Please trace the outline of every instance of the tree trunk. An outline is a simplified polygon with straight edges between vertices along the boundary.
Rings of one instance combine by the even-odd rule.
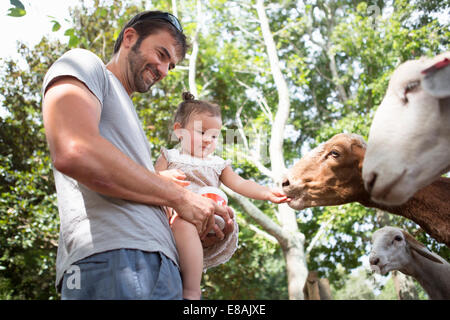
[[[196,8],[197,12],[197,19],[198,17],[196,29],[192,39],[192,51],[189,60],[189,72],[188,76],[189,86],[189,90],[198,100],[198,94],[196,84],[196,60],[199,52],[198,37],[201,27],[201,19],[202,13],[201,0],[198,0]]]
[[[417,291],[415,286],[414,279],[398,271],[393,271],[392,276],[396,293],[399,300],[417,300],[419,299]]]
[[[263,0],[256,0],[256,8],[269,60],[271,70],[278,94],[278,107],[272,124],[271,137],[269,146],[272,174],[275,184],[280,185],[286,170],[283,153],[284,131],[289,114],[290,106],[290,100],[288,86],[282,74],[275,43],[271,32],[266,14]],[[295,211],[285,204],[278,206],[278,214],[279,220],[285,241],[280,243],[285,256],[288,278],[289,299],[303,299],[303,288],[306,281],[307,271],[306,260],[304,246],[304,235],[299,231],[296,219]]]
[[[256,207],[253,203],[243,196],[236,193],[227,187],[222,185],[225,192],[232,198],[237,201],[247,214],[251,217],[269,234],[277,240],[281,247],[286,261],[286,265],[288,281],[288,289],[289,299],[294,300],[304,300],[303,289],[305,284],[308,272],[306,264],[304,245],[304,235],[298,231],[296,222],[295,223],[295,228],[290,228],[286,224],[281,226],[276,223]],[[279,205],[283,207],[288,205]]]
[[[331,290],[328,279],[324,278],[322,279],[318,277],[318,271],[310,271],[303,291],[304,291],[305,300],[332,300]]]
[[[271,132],[271,138],[269,148],[272,169],[275,175],[275,182],[277,183],[281,181],[285,172],[285,168],[283,147],[285,126],[289,116],[290,102],[288,86],[282,74],[275,43],[270,29],[268,20],[265,11],[263,0],[257,0],[256,7],[263,36],[267,51],[272,75],[278,92],[278,106]]]
[[[278,214],[281,227],[273,221],[262,212],[247,199],[227,188],[223,187],[225,191],[241,205],[247,213],[261,225],[265,231],[277,239],[285,256],[287,268],[289,299],[303,299],[303,288],[306,280],[307,274],[306,260],[304,246],[304,235],[299,232],[296,219],[295,211],[286,205],[280,205]],[[283,151],[284,129],[288,118],[290,105],[288,87],[280,68],[275,44],[271,35],[267,18],[264,9],[263,1],[258,1],[257,6],[258,13],[269,58],[271,69],[278,92],[279,100],[278,108],[272,128],[270,144],[269,148],[272,168],[270,177],[279,185],[286,169],[284,162]],[[195,81],[196,73],[196,61],[198,53],[198,43],[197,39],[200,28],[200,20],[198,20],[195,34],[192,40],[193,49],[189,61],[189,87],[192,94],[198,96]],[[197,0],[197,17],[201,18],[201,1]]]
[[[288,292],[290,300],[303,300],[304,298],[303,288],[304,288],[308,273],[305,256],[304,243],[304,237],[302,233],[298,232],[288,235],[288,239],[287,244],[281,246],[285,257],[288,281]]]
[[[177,4],[176,0],[172,0],[172,14],[178,18],[181,18],[179,17],[178,17],[178,13]]]

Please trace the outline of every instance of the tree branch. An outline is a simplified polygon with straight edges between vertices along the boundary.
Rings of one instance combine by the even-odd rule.
[[[249,151],[249,147],[248,143],[247,138],[244,131],[242,122],[240,116],[241,113],[243,108],[243,104],[238,110],[235,117],[238,128],[238,131],[243,141],[246,151]]]
[[[265,231],[275,238],[280,244],[287,243],[287,240],[283,234],[283,231],[281,227],[273,221],[252,203],[248,199],[241,195],[236,193],[227,187],[223,185],[221,187],[228,195],[239,203],[247,214],[254,219],[257,223],[263,227]]]
[[[266,232],[267,231],[262,230],[253,224],[252,224],[245,219],[243,218],[241,218],[239,222],[240,226],[241,224],[244,226],[253,231],[259,235],[260,235],[269,241],[275,244],[278,244],[278,242],[276,238]]]
[[[336,215],[337,214],[333,214],[325,223],[323,223],[314,237],[311,241],[309,245],[306,250],[306,255],[309,255],[310,251],[313,249],[317,242],[322,236],[328,227],[334,219]]]
[[[191,55],[189,59],[189,90],[196,98],[198,95],[195,79],[196,77],[196,61],[199,49],[198,40],[198,35],[200,31],[201,27],[201,16],[202,12],[201,5],[201,0],[197,0],[197,17],[198,19],[196,29],[192,41],[192,51]]]
[[[303,22],[301,21],[293,21],[287,24],[282,28],[273,33],[274,36],[276,36],[281,33],[285,30],[292,27],[296,27],[296,26],[301,24]]]
[[[320,47],[328,58],[330,62],[329,67],[332,74],[332,79],[325,76],[318,69],[318,73],[325,79],[329,81],[337,88],[341,102],[343,104],[348,100],[348,96],[344,86],[339,83],[339,75],[334,52],[332,52],[331,48],[329,43],[324,44],[313,39],[313,27],[316,22],[314,15],[314,9],[310,9],[310,16],[311,22],[307,24],[307,32],[310,37],[310,41]],[[335,12],[330,8],[324,3],[319,2],[317,7],[323,10],[325,14],[326,24],[327,33],[330,34],[334,27],[334,19],[333,15]]]
[[[246,160],[250,162],[262,173],[274,181],[275,181],[275,177],[272,171],[263,165],[259,160],[252,156],[247,153],[243,152],[239,152],[239,155],[243,156]]]
[[[178,18],[178,15],[177,4],[176,0],[172,0],[172,14]]]
[[[269,27],[269,22],[265,10],[263,0],[256,0],[256,7],[264,41],[269,59],[272,74],[278,93],[278,108],[272,126],[270,143],[269,147],[271,160],[272,169],[277,168],[273,171],[276,176],[275,182],[277,183],[281,182],[285,169],[285,165],[283,153],[284,129],[289,115],[290,105],[289,92],[287,84],[282,73],[275,43]]]
[[[247,138],[245,134],[242,122],[240,116],[243,109],[243,104],[238,110],[236,114],[236,123],[238,127],[238,131],[243,141],[245,152],[239,152],[239,155],[243,156],[243,157],[254,165],[264,174],[268,177],[274,180],[275,176],[274,176],[273,172],[263,165],[258,157],[253,156],[251,151],[249,145]],[[241,82],[241,84],[246,85]]]
[[[332,50],[327,50],[327,55],[330,60],[330,67],[333,77],[333,82],[336,87],[337,87],[341,100],[343,104],[348,100],[348,97],[345,89],[343,85],[339,83],[339,76],[336,64],[335,55],[334,53],[330,52]]]
[[[252,33],[248,31],[243,27],[240,24],[236,23],[235,25],[242,33],[247,35],[249,37],[257,41],[258,42],[262,42],[260,38],[253,33]]]
[[[271,125],[273,124],[273,115],[269,107],[265,98],[260,94],[256,88],[252,88],[240,80],[238,78],[236,81],[241,85],[247,89],[250,90],[255,90],[256,92],[256,101],[261,109],[268,119]]]

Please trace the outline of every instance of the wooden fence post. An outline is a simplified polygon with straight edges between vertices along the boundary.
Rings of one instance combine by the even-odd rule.
[[[328,279],[324,278],[318,278],[318,271],[310,271],[307,278],[304,289],[303,289],[305,300],[332,300],[331,290]]]

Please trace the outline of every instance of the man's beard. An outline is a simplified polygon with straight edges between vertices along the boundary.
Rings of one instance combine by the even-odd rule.
[[[128,59],[130,74],[133,80],[134,89],[133,91],[144,93],[148,91],[154,83],[155,84],[161,78],[160,73],[154,65],[149,64],[145,65],[145,60],[139,50],[140,46],[139,40],[132,48],[128,56]],[[154,78],[149,82],[144,81],[144,75],[149,68]]]

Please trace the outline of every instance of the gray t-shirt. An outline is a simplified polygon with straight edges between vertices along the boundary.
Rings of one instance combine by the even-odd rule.
[[[60,233],[56,265],[56,285],[58,286],[64,273],[74,262],[96,253],[122,248],[137,249],[150,252],[160,251],[178,265],[178,257],[173,236],[166,216],[160,206],[151,206],[103,195],[93,191],[75,180],[63,174],[54,168],[54,172],[60,220]],[[43,94],[53,79],[62,76],[72,76],[83,82],[98,99],[102,107],[99,126],[100,134],[137,163],[154,172],[149,144],[132,102],[121,82],[109,71],[99,57],[89,51],[82,49],[74,49],[67,52],[52,65],[44,78]]]

